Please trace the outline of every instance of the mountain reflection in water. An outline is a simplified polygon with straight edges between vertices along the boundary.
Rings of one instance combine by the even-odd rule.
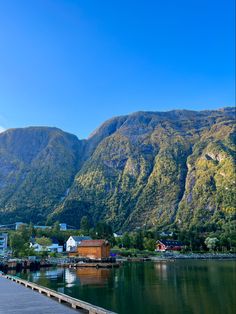
[[[41,270],[37,272],[25,272],[17,275],[21,277],[66,294],[116,312],[120,314],[167,314],[212,314],[232,314],[236,312],[235,295],[236,271],[236,266],[235,261],[222,261],[184,260],[173,262],[162,262],[126,263],[121,267],[117,269],[97,269],[93,268],[61,269]]]

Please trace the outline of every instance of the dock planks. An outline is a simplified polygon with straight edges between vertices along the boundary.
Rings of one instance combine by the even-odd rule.
[[[37,311],[35,307],[34,303],[31,303],[32,299],[30,294],[35,290],[41,294],[46,294],[50,298],[55,299],[60,303],[65,303],[70,306],[74,309],[77,309],[76,313],[102,314],[116,314],[110,311],[83,301],[76,299],[64,294],[55,291],[28,281],[22,279],[14,276],[6,275],[4,277],[0,277],[0,304],[3,303],[3,313],[0,306],[0,314],[4,313],[60,313],[75,313],[75,311],[66,311],[70,308],[59,308],[64,311],[60,312],[55,308],[55,302],[51,303],[52,308],[47,311],[47,308],[41,311],[40,303]],[[22,285],[33,290],[28,290],[28,295],[26,290],[17,290],[17,286],[12,286],[8,284],[6,289],[7,293],[1,293],[5,288],[5,283],[13,281],[13,284],[17,283],[22,289]],[[6,301],[11,298],[14,300],[13,305],[9,310],[13,309],[14,312],[10,311],[7,311],[8,304],[4,303],[5,299],[5,295],[7,295]],[[22,293],[26,308],[23,306],[23,312],[16,311],[18,308],[18,300],[21,305],[21,295]],[[41,298],[41,302],[45,302],[41,305],[45,306],[46,299]],[[35,300],[39,302],[39,298],[34,295]],[[16,299],[14,299],[14,294],[18,295]],[[4,304],[6,307],[5,309]]]
[[[56,301],[23,286],[0,276],[0,314],[55,314],[72,314],[85,313],[84,311],[76,310],[64,305],[57,302]]]

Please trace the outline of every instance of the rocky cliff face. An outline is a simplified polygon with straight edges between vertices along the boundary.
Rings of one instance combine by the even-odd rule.
[[[31,128],[10,130],[0,134],[0,222],[13,220],[53,221],[57,220],[64,221],[72,225],[79,225],[82,216],[87,215],[93,224],[102,219],[112,224],[116,230],[140,227],[166,226],[175,223],[187,228],[193,224],[203,224],[220,219],[235,206],[234,194],[235,148],[234,126],[235,112],[231,107],[222,110],[197,112],[189,111],[174,111],[162,113],[154,112],[140,112],[126,116],[114,118],[106,122],[92,134],[88,140],[80,141],[75,137],[57,129],[43,128]]]
[[[80,154],[81,146],[79,140],[73,135],[67,134],[56,128],[31,127],[23,129],[11,129],[0,134],[0,222],[5,223],[19,221],[28,221],[41,222],[45,221],[46,217],[55,207],[59,203],[65,198],[79,168]]]

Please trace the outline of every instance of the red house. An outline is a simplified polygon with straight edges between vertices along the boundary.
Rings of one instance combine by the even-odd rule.
[[[182,242],[174,240],[158,240],[156,243],[156,251],[162,252],[167,251],[180,251],[184,246],[184,244]]]

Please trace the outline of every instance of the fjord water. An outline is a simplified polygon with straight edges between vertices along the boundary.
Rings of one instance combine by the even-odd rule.
[[[97,269],[93,268],[67,269],[58,268],[41,270],[36,272],[26,272],[17,275],[20,277],[74,297],[114,311],[120,314],[151,314],[160,313],[175,314],[190,313],[199,314],[203,313],[226,314],[236,313],[236,295],[235,291],[236,283],[236,266],[235,261],[223,261],[183,260],[182,261],[166,262],[125,263],[118,269]]]

